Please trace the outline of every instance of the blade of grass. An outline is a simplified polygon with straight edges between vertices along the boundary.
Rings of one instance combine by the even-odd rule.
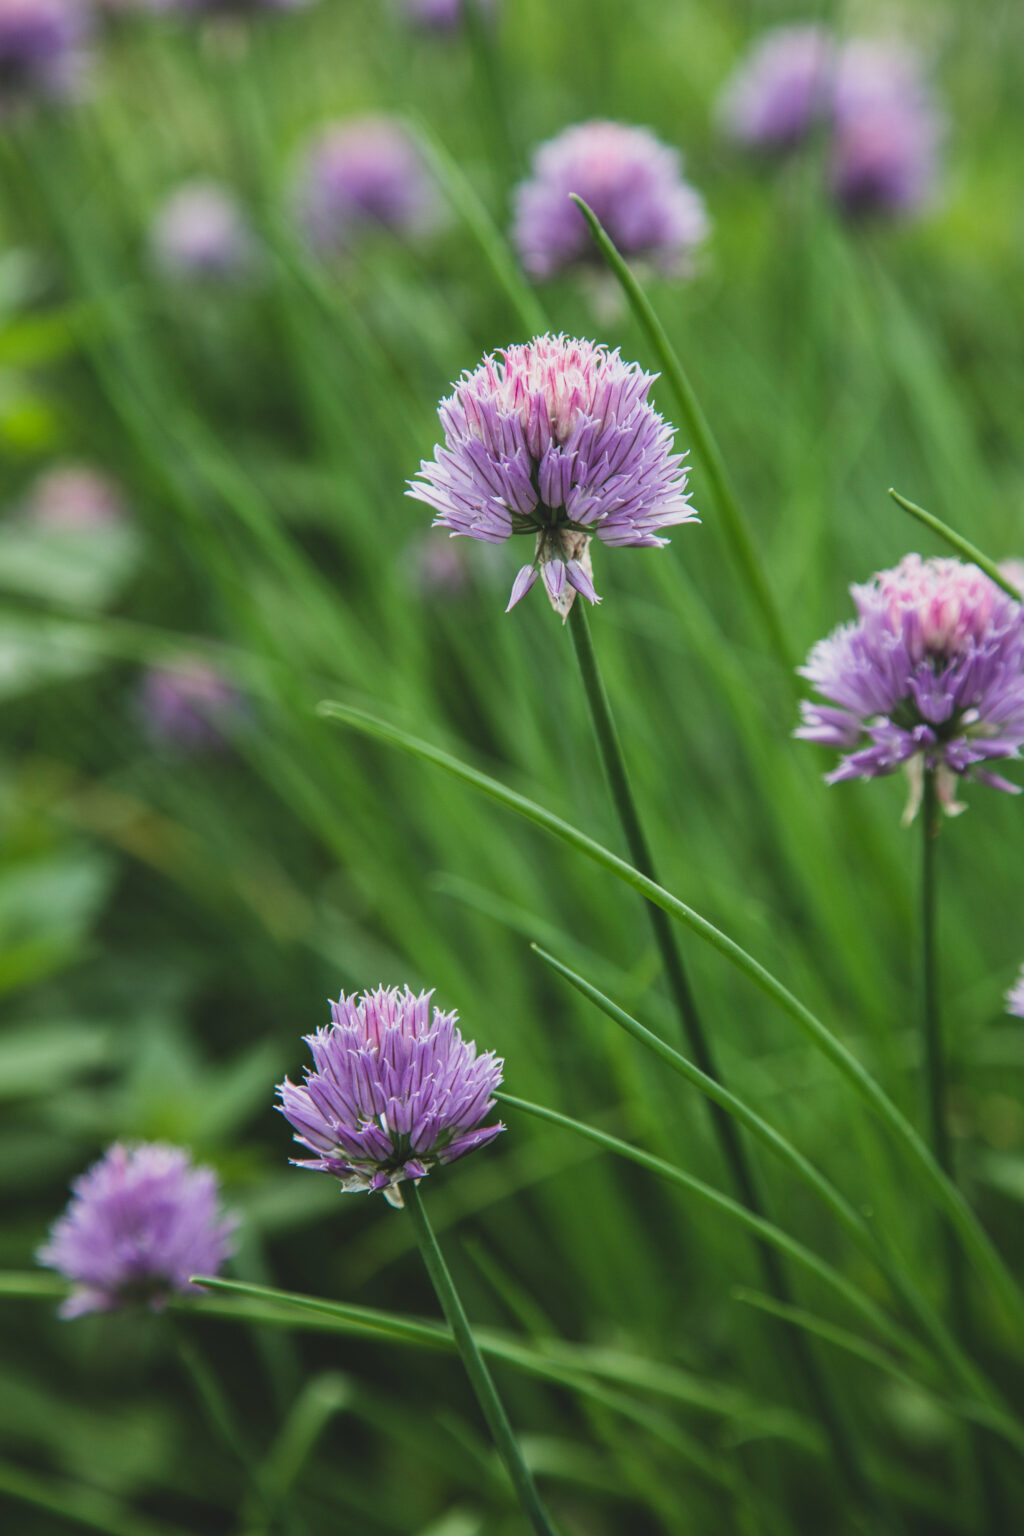
[[[888,493],[899,506],[944,540],[967,561],[976,565],[1013,599],[1021,602],[1021,593],[1003,573],[998,565],[962,535],[958,533],[936,516],[912,502],[890,487]]]

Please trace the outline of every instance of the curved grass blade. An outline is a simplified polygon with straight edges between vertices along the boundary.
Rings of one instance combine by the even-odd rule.
[[[790,674],[796,664],[769,582],[727,470],[723,456],[681,362],[646,293],[591,208],[577,194],[569,194],[588,224],[595,243],[620,285],[629,304],[659,358],[664,373],[676,397],[682,419],[700,457],[713,492],[729,545],[758,609],[779,660]]]
[[[748,1208],[674,1165],[585,1123],[500,1091],[496,1096],[500,1103],[572,1131],[684,1188],[749,1230],[810,1272],[838,1294],[874,1328],[897,1348],[906,1349],[909,1343],[905,1332],[832,1265],[773,1223],[751,1212]]]
[[[924,1390],[921,1383],[900,1368],[899,1364],[879,1349],[847,1330],[802,1308],[782,1305],[772,1297],[745,1287],[734,1287],[731,1292],[733,1298],[804,1329],[853,1355],[916,1391]],[[1024,1453],[1024,1429],[1010,1418],[985,1403],[936,1397],[936,1401],[949,1412],[972,1423],[989,1428],[1002,1436],[1020,1452]]]
[[[964,537],[934,515],[912,502],[890,487],[888,493],[899,506],[944,540],[967,561],[976,565],[1005,592],[1016,601],[1021,601],[1022,595],[1001,571],[998,565]]]
[[[701,915],[586,834],[542,806],[439,749],[366,712],[334,701],[323,701],[317,712],[440,768],[565,842],[683,923],[726,958],[780,1007],[841,1073],[914,1162],[937,1207],[947,1213],[980,1272],[986,1276],[1015,1320],[1024,1323],[1024,1301],[1012,1276],[958,1189],[946,1178],[915,1129],[863,1065],[793,993],[746,950]]]

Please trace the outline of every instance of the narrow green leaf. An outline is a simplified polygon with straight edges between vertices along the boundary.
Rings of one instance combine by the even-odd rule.
[[[1003,573],[998,565],[975,546],[937,517],[904,497],[891,487],[888,493],[899,506],[944,540],[963,558],[977,566],[1014,600],[1021,601],[1021,594]]]

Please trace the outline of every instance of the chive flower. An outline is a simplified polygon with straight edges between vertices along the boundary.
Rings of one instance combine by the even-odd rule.
[[[431,1007],[433,993],[382,987],[358,997],[342,995],[331,1006],[332,1024],[305,1038],[315,1063],[300,1086],[286,1079],[278,1088],[279,1108],[294,1129],[295,1140],[315,1154],[313,1158],[294,1160],[297,1165],[337,1176],[344,1191],[382,1191],[390,1204],[401,1207],[400,1181],[424,1178],[435,1166],[447,1164],[491,1142],[505,1129],[501,1123],[480,1124],[494,1106],[493,1092],[501,1082],[503,1062],[491,1052],[478,1055],[475,1043],[465,1040],[457,1026],[457,1014]]]
[[[435,460],[424,461],[407,494],[429,505],[436,513],[433,526],[496,545],[518,534],[535,537],[535,555],[516,574],[507,611],[520,601],[541,573],[551,604],[565,619],[576,592],[596,604],[589,549],[592,536],[609,546],[661,547],[663,528],[697,519],[687,497],[687,470],[682,456],[672,452],[672,431],[647,399],[656,377],[621,359],[619,352],[589,341],[546,335],[486,356],[475,371],[465,373],[438,408],[446,444],[435,447]]]
[[[401,123],[380,115],[337,121],[320,130],[307,147],[298,177],[297,200],[298,218],[312,246],[324,252],[345,250],[362,235],[382,230],[404,239],[413,239],[431,230],[438,218],[437,194],[417,147]]]
[[[226,725],[241,714],[243,703],[237,688],[214,666],[200,657],[182,656],[169,663],[151,666],[144,675],[139,695],[139,709],[145,731],[152,743],[185,754],[221,749],[227,744]]]
[[[453,31],[464,22],[470,0],[405,0],[405,11],[412,24],[425,30],[440,31]],[[474,0],[481,14],[488,15],[495,9],[496,0]]]
[[[691,268],[693,252],[708,234],[708,220],[701,195],[682,177],[680,152],[659,141],[649,130],[609,121],[591,121],[569,128],[535,150],[530,177],[516,189],[513,240],[524,269],[532,278],[544,279],[581,264],[599,260],[586,220],[569,195],[575,193],[591,207],[623,256],[638,258],[665,273],[681,273]]]
[[[1020,789],[986,767],[995,760],[1018,757],[1024,740],[1024,616],[1022,608],[977,567],[952,559],[926,559],[910,553],[896,566],[851,589],[858,617],[815,645],[801,671],[827,703],[804,702],[798,736],[845,752],[838,768],[827,776],[827,782],[883,776],[906,767],[912,789],[905,820],[917,813],[925,771],[934,771],[939,802],[949,815],[964,809],[953,798],[958,779],[970,778],[1014,794]]]
[[[1005,995],[1006,1011],[1010,1014],[1024,1019],[1024,967],[1022,967],[1017,979]]]
[[[86,464],[69,461],[53,466],[39,474],[30,485],[23,507],[25,516],[38,529],[56,533],[93,532],[123,523],[126,518],[125,502],[120,489],[110,477]]]
[[[81,81],[85,60],[85,47],[90,28],[89,10],[82,0],[0,0],[0,116],[35,99],[61,99],[74,95]]]
[[[182,184],[170,193],[158,209],[150,229],[150,250],[154,265],[165,276],[173,280],[217,284],[230,283],[245,275],[252,267],[255,256],[255,240],[240,206],[230,191],[213,181],[196,180]]]
[[[810,24],[773,28],[761,36],[724,85],[716,111],[722,129],[731,140],[763,153],[783,153],[803,141],[812,129],[828,116],[835,59],[835,40],[825,27]]]
[[[59,1310],[65,1318],[142,1303],[158,1310],[173,1293],[201,1293],[188,1282],[193,1275],[215,1275],[229,1255],[237,1218],[221,1211],[217,1175],[208,1167],[193,1165],[185,1149],[159,1143],[113,1144],[102,1158],[72,1184],[72,1199],[37,1255],[38,1262],[65,1275],[75,1286]]]

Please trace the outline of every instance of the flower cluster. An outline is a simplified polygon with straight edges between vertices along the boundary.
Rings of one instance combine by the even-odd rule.
[[[490,543],[501,543],[517,533],[536,536],[535,556],[516,575],[508,608],[519,602],[541,573],[552,605],[565,617],[576,592],[597,603],[588,551],[592,535],[609,546],[662,546],[661,529],[696,519],[686,493],[686,469],[681,456],[672,452],[672,432],[647,399],[655,378],[614,352],[588,341],[548,335],[485,357],[475,372],[465,374],[438,409],[446,441],[407,492],[435,510],[434,526]]]
[[[177,280],[220,283],[230,282],[243,275],[252,267],[255,256],[254,237],[234,196],[216,182],[197,180],[180,185],[164,202],[154,218],[150,233],[150,246],[154,264],[164,275]]]
[[[503,1063],[490,1052],[478,1056],[475,1044],[464,1040],[457,1026],[457,1014],[431,1007],[432,994],[382,987],[358,998],[342,996],[331,1005],[332,1025],[306,1037],[315,1064],[300,1087],[286,1079],[279,1087],[280,1109],[295,1130],[295,1139],[316,1155],[297,1164],[336,1175],[345,1191],[382,1191],[392,1205],[402,1205],[398,1184],[405,1179],[420,1180],[439,1164],[447,1164],[491,1142],[505,1127],[479,1124],[494,1105],[493,1093],[500,1083]]]
[[[533,277],[544,279],[596,256],[587,222],[569,194],[577,193],[592,209],[616,246],[625,256],[642,258],[666,273],[686,270],[693,252],[707,234],[708,221],[702,197],[681,176],[681,156],[645,129],[607,121],[593,121],[569,128],[534,152],[531,176],[516,190],[513,239],[525,270]]]
[[[11,110],[34,98],[61,98],[74,94],[81,80],[85,61],[85,46],[89,31],[89,12],[83,0],[0,0],[0,112]]]
[[[159,1308],[172,1293],[198,1292],[189,1282],[192,1275],[215,1275],[230,1252],[230,1239],[238,1220],[221,1212],[217,1177],[210,1168],[193,1165],[184,1149],[157,1143],[125,1144],[115,1143],[100,1160],[73,1184],[70,1205],[51,1230],[49,1240],[37,1253],[39,1263],[57,1270],[75,1283],[73,1291],[60,1309],[66,1318],[141,1302]]]
[[[912,795],[909,816],[915,812],[923,773],[934,770],[940,800],[949,813],[959,810],[952,796],[958,777],[968,776],[1014,794],[1019,789],[984,766],[997,759],[1017,757],[1024,740],[1024,609],[976,567],[951,559],[925,559],[910,553],[898,566],[851,590],[859,617],[815,645],[802,672],[829,704],[804,703],[798,737],[844,750],[847,754],[827,781],[880,777],[905,765],[911,773]]]
[[[766,153],[791,151],[817,130],[826,137],[829,186],[836,203],[849,215],[910,212],[927,202],[936,182],[943,120],[917,54],[901,43],[859,38],[841,42],[819,25],[777,28],[764,36],[726,84],[717,109],[722,126],[733,140]]]
[[[438,211],[436,192],[417,149],[402,125],[383,116],[370,116],[331,124],[317,135],[308,148],[299,174],[297,198],[299,216],[311,244],[324,251],[345,249],[360,235],[378,228],[409,239],[425,233],[436,222]]]

